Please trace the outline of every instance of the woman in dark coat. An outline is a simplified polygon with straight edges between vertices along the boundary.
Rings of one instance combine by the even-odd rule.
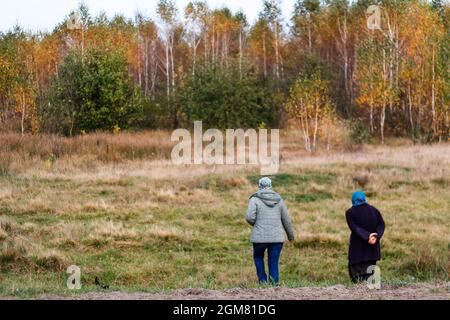
[[[374,266],[381,257],[380,250],[380,242],[385,230],[385,224],[379,210],[367,203],[363,192],[359,191],[352,194],[352,207],[346,211],[346,220],[351,231],[348,260],[349,260],[349,274],[353,282],[365,281],[373,274],[367,270],[370,266]]]

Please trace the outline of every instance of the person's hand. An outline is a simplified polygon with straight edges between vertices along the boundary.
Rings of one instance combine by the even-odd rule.
[[[377,240],[377,233],[374,233],[370,234],[369,238],[368,243],[372,245],[375,245]]]

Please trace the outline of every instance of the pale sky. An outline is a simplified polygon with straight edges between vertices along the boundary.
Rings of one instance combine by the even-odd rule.
[[[77,8],[81,0],[0,0],[0,31],[4,32],[10,29],[17,24],[30,31],[51,31],[55,27],[57,23],[63,21],[70,11]],[[150,16],[154,17],[157,0],[84,0],[84,2],[89,8],[92,15],[97,15],[100,11],[105,11],[110,18],[117,13],[121,13],[128,17],[133,17],[136,11],[140,11]],[[262,0],[206,0],[211,7],[221,7],[225,4],[234,12],[241,9],[245,12],[248,18],[249,22],[253,22],[256,18],[262,7]],[[295,0],[282,0],[283,13],[286,18],[291,14]],[[176,0],[180,10],[190,1],[188,0]]]

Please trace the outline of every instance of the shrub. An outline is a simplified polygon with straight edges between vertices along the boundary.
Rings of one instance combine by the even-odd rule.
[[[368,126],[362,122],[361,121],[357,121],[352,127],[350,137],[352,142],[360,144],[361,143],[372,143],[373,139],[373,136]]]
[[[263,122],[265,126],[271,127],[277,122],[278,110],[272,100],[275,97],[259,83],[257,79],[250,76],[246,76],[239,80],[239,74],[232,70],[226,72],[222,72],[212,69],[204,69],[188,79],[182,93],[179,97],[179,104],[184,115],[188,122],[202,120],[204,127],[224,129],[229,128],[258,128]]]
[[[68,54],[61,65],[58,78],[54,79],[49,94],[49,102],[42,111],[44,122],[44,129],[70,135],[82,132],[89,132],[101,129],[106,130],[130,127],[142,117],[140,106],[132,87],[125,57],[119,52],[113,52],[97,49],[91,49],[83,55],[78,51],[73,51]]]

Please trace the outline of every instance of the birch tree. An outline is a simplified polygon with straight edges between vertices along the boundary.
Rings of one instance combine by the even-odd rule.
[[[329,93],[329,81],[325,79],[320,71],[315,71],[310,75],[303,75],[299,77],[291,89],[289,97],[287,101],[286,108],[297,124],[298,124],[303,135],[304,143],[304,147],[306,151],[311,152],[316,151],[318,134],[321,127],[322,122],[326,119],[330,117],[333,107],[333,103]]]

